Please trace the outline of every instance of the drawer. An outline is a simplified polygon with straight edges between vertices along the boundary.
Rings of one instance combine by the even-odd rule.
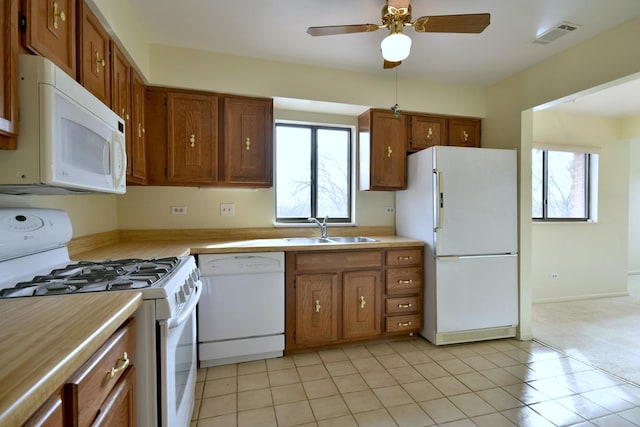
[[[408,297],[387,298],[385,311],[387,315],[391,315],[411,313],[415,312],[420,311],[421,303],[421,298],[418,296],[406,296]]]
[[[382,252],[378,250],[374,251],[360,251],[351,250],[347,251],[320,253],[297,253],[295,257],[295,268],[297,271],[320,270],[327,270],[336,269],[336,266],[344,266],[349,269],[353,269],[367,267],[380,268],[382,265]]]
[[[408,248],[406,249],[402,249],[386,250],[386,265],[390,267],[400,267],[405,266],[416,265],[420,266],[423,262],[423,248]]]
[[[421,292],[422,288],[423,275],[422,274],[423,271],[421,267],[410,267],[408,268],[398,268],[388,269],[386,273],[386,292],[390,295],[396,295]]]
[[[386,333],[407,332],[416,332],[422,329],[422,314],[413,314],[412,315],[396,316],[391,316],[386,318]]]
[[[103,344],[101,348],[71,377],[65,386],[65,409],[68,419],[73,420],[69,425],[84,427],[92,423],[104,401],[132,361],[135,355],[136,347],[136,340],[135,319],[131,318]],[[129,361],[125,361],[125,353]]]

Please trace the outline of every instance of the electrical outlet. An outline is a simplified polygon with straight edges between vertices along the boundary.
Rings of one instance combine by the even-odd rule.
[[[186,215],[187,213],[187,207],[185,206],[171,206],[171,214],[174,215]]]
[[[393,207],[386,207],[385,209],[385,213],[388,214],[394,214],[395,212],[395,208]]]
[[[551,279],[555,280],[559,278],[559,273],[555,272],[552,272],[550,276],[551,276]]]
[[[233,203],[221,203],[220,206],[220,216],[234,216],[235,212],[235,207]]]

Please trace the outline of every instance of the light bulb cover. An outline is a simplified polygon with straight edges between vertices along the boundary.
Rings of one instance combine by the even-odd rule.
[[[407,58],[409,55],[412,42],[410,37],[402,33],[393,33],[384,38],[381,44],[382,56],[386,61],[395,62],[401,61]]]

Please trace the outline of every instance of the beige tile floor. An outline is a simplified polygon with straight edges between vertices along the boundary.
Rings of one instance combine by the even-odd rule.
[[[496,427],[507,426],[640,426],[640,389],[534,341],[501,340],[437,347],[420,338],[406,341],[345,346],[341,348],[199,370],[192,427],[344,426],[449,426],[453,427],[480,426]]]

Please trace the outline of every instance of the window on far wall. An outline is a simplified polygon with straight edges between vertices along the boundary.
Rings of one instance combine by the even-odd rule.
[[[328,216],[330,222],[351,222],[352,191],[351,150],[352,133],[351,128],[301,124],[276,123],[276,222],[306,222],[309,217],[321,218]]]
[[[594,219],[595,200],[597,196],[597,186],[598,154],[593,153],[543,149],[535,147],[532,151],[532,219],[540,221],[588,221]]]

